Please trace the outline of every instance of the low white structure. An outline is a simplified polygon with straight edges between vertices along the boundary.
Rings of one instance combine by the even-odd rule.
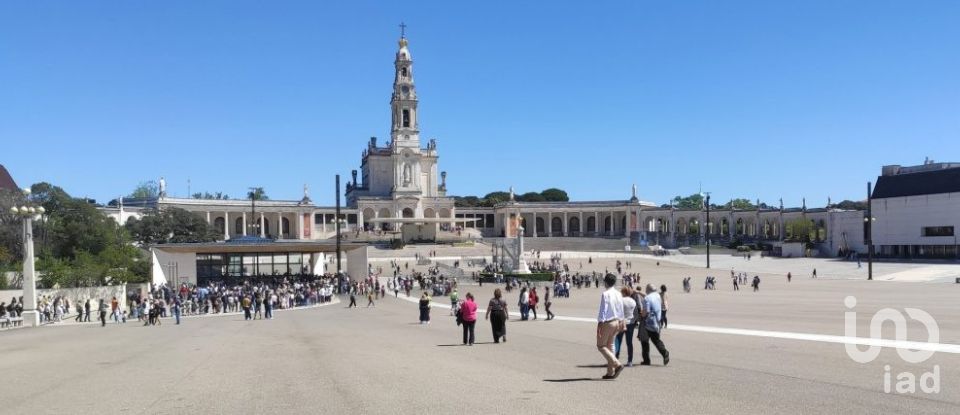
[[[885,166],[873,190],[871,206],[873,221],[873,242],[878,256],[912,258],[940,258],[955,259],[960,257],[958,246],[957,230],[960,226],[960,163],[938,163],[928,162],[918,166]]]

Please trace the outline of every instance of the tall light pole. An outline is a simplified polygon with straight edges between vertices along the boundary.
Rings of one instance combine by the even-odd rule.
[[[865,218],[866,224],[866,242],[868,250],[868,280],[873,280],[873,261],[874,247],[872,239],[872,226],[873,222],[872,211],[872,182],[867,182],[867,217]]]
[[[23,255],[23,293],[22,302],[23,312],[21,316],[26,325],[35,327],[40,325],[39,315],[37,307],[35,261],[34,254],[33,233],[32,226],[33,220],[41,219],[46,210],[41,206],[36,207],[23,205],[19,207],[11,207],[10,211],[14,216],[22,219]],[[30,193],[30,189],[24,189],[23,192],[27,197]]]
[[[707,256],[706,259],[706,268],[710,269],[710,248],[711,240],[710,235],[711,231],[710,220],[710,194],[707,192],[705,201],[706,211],[706,230],[707,228],[706,249]]]
[[[336,249],[337,271],[338,276],[342,273],[341,260],[341,234],[340,211],[341,207],[340,190],[340,176],[338,173],[335,178],[335,190],[336,194],[335,199],[336,203],[335,210],[336,225],[335,223],[336,237]]]

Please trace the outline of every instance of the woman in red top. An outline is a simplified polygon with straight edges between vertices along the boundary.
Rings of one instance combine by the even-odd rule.
[[[536,320],[537,318],[537,305],[539,301],[539,298],[535,287],[531,289],[529,295],[529,303],[528,301],[529,309],[533,312],[534,316],[533,319]]]
[[[474,329],[475,327],[477,316],[477,307],[472,294],[468,292],[464,301],[460,308],[460,316],[462,321],[463,333],[463,344],[472,346],[475,341]]]

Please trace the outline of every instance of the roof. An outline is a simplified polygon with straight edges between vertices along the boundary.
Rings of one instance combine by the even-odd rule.
[[[252,237],[241,237],[242,241],[229,242],[185,243],[176,243],[152,245],[151,248],[169,252],[218,253],[254,253],[307,252],[336,252],[336,241],[287,240],[277,241],[269,239]],[[341,250],[350,251],[356,249],[365,249],[367,245],[362,243],[341,243]]]
[[[922,172],[882,176],[878,177],[872,196],[875,199],[923,195],[950,193],[960,192],[960,168],[945,169]]]
[[[0,189],[17,190],[19,188],[11,176],[3,165],[0,165]]]

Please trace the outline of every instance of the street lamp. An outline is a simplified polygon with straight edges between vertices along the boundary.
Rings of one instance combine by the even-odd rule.
[[[22,302],[23,312],[21,316],[26,325],[37,327],[40,322],[37,308],[35,263],[32,224],[33,220],[41,220],[45,212],[45,208],[41,206],[30,206],[24,205],[19,207],[11,207],[10,212],[13,216],[22,220],[22,232],[24,252],[23,267],[23,298]],[[23,189],[23,194],[28,197],[31,189]]]
[[[706,193],[705,203],[706,209],[706,227],[707,231],[706,246],[706,268],[710,269],[710,252],[711,238],[710,238],[712,230],[710,224],[710,194]]]

